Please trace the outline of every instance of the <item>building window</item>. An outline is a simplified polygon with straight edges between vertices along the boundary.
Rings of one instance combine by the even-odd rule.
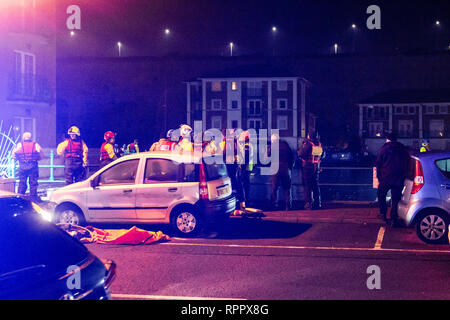
[[[427,105],[426,105],[424,109],[425,109],[425,112],[424,113],[429,115],[434,114],[435,114],[435,106]]]
[[[446,106],[440,105],[439,108],[439,114],[447,114],[448,112],[448,106]]]
[[[262,126],[262,120],[260,119],[248,119],[248,129],[255,129],[257,132]]]
[[[416,106],[408,106],[407,109],[408,110],[408,114],[416,114]]]
[[[212,99],[211,101],[211,105],[213,110],[221,110],[222,108],[222,100],[220,99]]]
[[[221,90],[221,82],[219,81],[213,81],[212,83],[211,90],[214,92],[220,92]]]
[[[383,129],[383,123],[381,122],[369,122],[368,125],[369,136],[372,137],[382,137]]]
[[[278,80],[277,83],[277,90],[280,91],[287,91],[288,87],[288,81],[286,80]]]
[[[231,84],[231,90],[233,91],[237,91],[238,89],[238,83],[235,81],[234,80]]]
[[[277,99],[277,108],[281,110],[287,110],[287,103],[288,103],[287,99]]]
[[[232,120],[231,125],[231,126],[233,129],[237,129],[238,127],[238,120]]]
[[[398,133],[400,137],[412,137],[413,135],[413,121],[411,120],[399,120],[398,127]]]
[[[222,117],[220,116],[212,116],[211,119],[211,127],[217,129],[222,129]]]
[[[395,106],[394,108],[394,112],[396,115],[400,115],[404,114],[404,107],[402,106]]]
[[[13,129],[16,133],[18,135],[16,136],[21,138],[24,132],[29,132],[32,134],[33,140],[37,141],[36,132],[36,119],[34,118],[20,117],[15,117],[14,120],[14,124]]]
[[[262,113],[261,104],[262,106],[262,101],[260,100],[248,100],[248,115],[261,115]]]
[[[288,130],[288,116],[282,115],[284,116],[278,116],[277,119],[277,129],[282,130]]]
[[[434,119],[429,121],[429,136],[432,137],[443,137],[444,135],[444,120],[442,119]]]
[[[262,94],[262,82],[260,81],[251,81],[247,82],[247,95],[250,96],[261,96]]]
[[[232,109],[238,109],[239,107],[238,101],[237,100],[233,100],[232,99],[231,104]]]

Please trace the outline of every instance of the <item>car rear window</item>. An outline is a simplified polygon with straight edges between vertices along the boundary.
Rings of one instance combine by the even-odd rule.
[[[208,159],[205,159],[204,162],[206,170],[206,172],[207,180],[210,181],[219,179],[223,178],[227,176],[227,169],[225,164],[215,163],[212,162],[214,161],[208,161]]]
[[[446,159],[437,160],[435,163],[440,172],[447,178],[450,179],[450,158]]]

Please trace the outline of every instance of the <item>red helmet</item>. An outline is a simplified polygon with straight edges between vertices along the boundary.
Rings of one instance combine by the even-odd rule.
[[[107,131],[106,133],[105,131],[104,138],[106,140],[108,140],[115,137],[115,134],[113,132],[109,131]]]

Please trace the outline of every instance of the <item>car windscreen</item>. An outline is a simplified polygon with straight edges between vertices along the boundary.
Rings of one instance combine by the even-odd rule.
[[[31,202],[19,197],[0,198],[0,290],[5,283],[9,283],[16,277],[23,279],[24,271],[33,271],[33,274],[41,273],[46,275],[65,272],[69,266],[79,264],[88,257],[88,251],[84,246],[53,224],[44,220],[41,215],[34,211]]]
[[[204,159],[204,163],[206,170],[206,176],[208,181],[216,180],[219,179],[223,178],[227,176],[227,169],[225,164],[221,163],[214,163],[214,160],[211,158],[206,158]]]

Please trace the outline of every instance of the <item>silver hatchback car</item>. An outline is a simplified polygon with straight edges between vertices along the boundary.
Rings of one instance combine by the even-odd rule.
[[[419,154],[412,156],[410,177],[406,181],[402,197],[398,209],[399,218],[403,220],[407,226],[415,226],[418,237],[425,242],[433,244],[448,242],[448,236],[450,220],[450,152],[446,152],[434,153],[432,152]]]

